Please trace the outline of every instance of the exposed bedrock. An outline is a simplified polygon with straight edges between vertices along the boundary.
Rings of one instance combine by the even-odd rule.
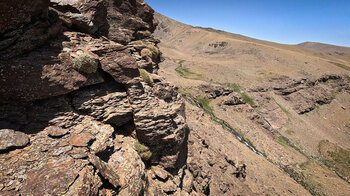
[[[0,3],[0,10],[3,15],[0,21],[0,95],[0,195],[118,195],[167,194],[195,192],[191,190],[191,174],[186,170],[186,178],[183,177],[186,166],[188,129],[184,113],[184,103],[174,88],[157,75],[159,57],[158,42],[151,35],[156,26],[153,22],[153,10],[142,0],[90,0],[86,1],[46,0],[23,1],[19,0],[5,0]],[[184,178],[186,187],[181,185]]]

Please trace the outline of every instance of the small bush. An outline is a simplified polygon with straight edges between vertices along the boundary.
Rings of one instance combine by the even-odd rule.
[[[149,85],[152,86],[153,84],[154,83],[152,78],[148,72],[144,69],[139,69],[140,74],[144,82],[145,82]]]
[[[94,73],[97,71],[98,65],[98,60],[94,58],[87,54],[83,53],[78,57],[73,60],[73,68],[80,72],[89,74]]]
[[[142,159],[142,160],[147,161],[152,157],[152,153],[149,148],[150,147],[145,146],[147,145],[142,144],[137,140],[135,140],[134,146],[136,151],[138,152]]]
[[[234,83],[225,83],[226,86],[230,88],[235,92],[240,93],[241,92],[241,88],[238,84]]]
[[[137,40],[132,42],[129,44],[140,46],[138,45],[143,45],[143,41],[141,40]]]
[[[143,50],[142,48],[140,55],[141,53],[141,57],[145,59],[150,58],[152,58],[152,53],[148,48],[144,48]]]
[[[281,136],[276,138],[277,143],[278,143],[283,146],[285,147],[289,147],[289,145],[286,140],[282,137]]]
[[[252,106],[256,104],[255,103],[251,97],[247,94],[245,93],[241,93],[241,96],[243,100],[247,103]]]
[[[149,44],[148,43],[147,48],[151,51],[152,55],[151,57],[153,60],[158,58],[159,54],[159,51],[157,47],[151,44]]]

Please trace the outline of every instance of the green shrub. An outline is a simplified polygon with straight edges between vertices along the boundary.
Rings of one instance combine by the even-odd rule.
[[[89,74],[94,73],[97,71],[98,65],[98,60],[94,58],[87,54],[84,53],[77,57],[78,58],[73,59],[73,68],[80,72]]]
[[[139,69],[140,74],[144,82],[145,82],[149,85],[152,86],[153,84],[153,80],[149,73],[144,69]]]
[[[137,140],[135,140],[134,146],[136,151],[138,152],[142,159],[142,160],[147,161],[152,157],[152,153],[149,148],[150,147],[145,146],[147,145],[142,144]]]
[[[153,60],[158,58],[159,54],[159,51],[157,47],[152,44],[148,44],[147,46],[147,50],[148,48],[151,52],[151,57]]]
[[[205,110],[208,112],[213,113],[213,109],[210,105],[211,100],[207,98],[197,97],[195,98],[196,100],[203,108]]]
[[[241,93],[241,96],[243,100],[247,103],[252,106],[255,105],[254,101],[253,100],[249,95],[245,93]]]

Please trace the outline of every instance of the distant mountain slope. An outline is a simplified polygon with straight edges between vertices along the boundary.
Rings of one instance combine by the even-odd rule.
[[[204,133],[214,141],[210,145],[207,139],[202,138],[209,147],[215,149],[215,156],[222,156],[224,150],[231,149],[242,151],[248,147],[237,144],[223,144],[225,140],[217,137],[231,138],[224,132],[210,128],[211,123],[218,123],[222,126],[230,125],[243,138],[268,159],[257,159],[258,155],[240,156],[249,169],[249,174],[256,175],[243,182],[258,195],[308,195],[302,188],[293,185],[296,181],[313,195],[347,195],[350,191],[350,170],[349,164],[350,142],[350,53],[341,52],[345,48],[335,47],[336,51],[329,51],[332,47],[322,47],[305,47],[301,45],[289,45],[260,40],[241,35],[208,28],[196,27],[184,24],[157,13],[155,19],[159,25],[154,33],[155,37],[159,39],[164,61],[160,65],[159,74],[172,84],[178,87],[179,91],[196,105],[186,105],[188,110],[186,114],[191,130],[198,130],[199,135]],[[211,178],[215,183],[210,184],[210,194],[223,195],[223,190],[216,186],[225,181],[221,178]],[[204,113],[210,113],[212,118],[205,119],[203,114],[195,117],[191,112],[197,106],[204,108]],[[209,157],[207,151],[196,150],[203,157]],[[266,160],[275,165],[267,168],[263,166]],[[221,173],[214,169],[211,173],[221,177]],[[260,170],[265,170],[272,178],[264,176]],[[283,182],[279,179],[283,176],[289,176]],[[275,168],[282,168],[281,172],[276,172]],[[252,168],[258,164],[261,168]],[[219,134],[214,139],[214,133]],[[213,147],[220,144],[220,148]],[[200,168],[205,170],[206,166]]]
[[[350,53],[350,47],[339,46],[328,44],[321,43],[317,42],[304,42],[297,45],[303,47],[317,50],[333,52],[342,53]]]

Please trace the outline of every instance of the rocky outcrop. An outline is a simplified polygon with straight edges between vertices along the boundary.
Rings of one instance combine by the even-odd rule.
[[[63,23],[66,27],[76,29],[82,32],[92,34],[103,35],[116,42],[125,44],[135,40],[139,40],[150,37],[156,26],[153,23],[153,16],[154,12],[152,8],[147,5],[144,1],[140,0],[77,0],[73,1],[61,0],[51,0],[51,8],[56,11],[62,20]]]
[[[90,0],[86,1],[44,0],[25,1],[15,0],[0,3],[3,15],[0,21],[0,73],[1,77],[0,102],[0,194],[11,195],[140,195],[153,192],[160,178],[160,194],[182,193],[183,169],[186,165],[188,129],[184,113],[184,103],[174,88],[157,75],[159,57],[160,53],[157,47],[158,41],[152,38],[151,34],[155,27],[153,23],[153,10],[142,0]],[[186,191],[190,192],[191,173],[186,172]],[[152,168],[158,168],[156,173],[158,177],[154,177]]]
[[[261,86],[257,86],[250,89],[250,91],[255,92],[262,93],[267,91],[272,90],[277,94],[282,96],[286,100],[292,104],[294,109],[297,113],[302,114],[309,112],[313,110],[318,106],[331,103],[334,98],[334,94],[340,92],[349,92],[350,87],[349,82],[349,78],[345,75],[336,75],[325,75],[319,78],[304,78],[297,80],[295,80],[286,76],[281,76],[270,79],[268,84],[263,87]]]

